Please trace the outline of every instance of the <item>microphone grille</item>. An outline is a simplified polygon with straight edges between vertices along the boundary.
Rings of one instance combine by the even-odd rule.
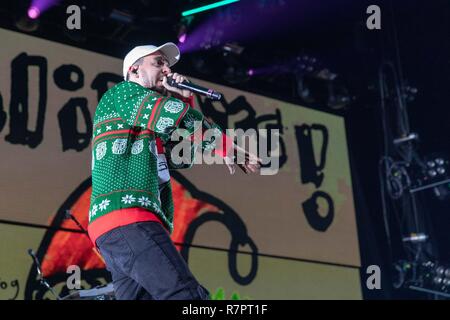
[[[170,86],[174,86],[176,84],[175,79],[174,79],[171,77],[167,77],[167,82]]]

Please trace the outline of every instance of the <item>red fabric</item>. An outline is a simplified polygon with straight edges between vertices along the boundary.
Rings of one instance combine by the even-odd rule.
[[[233,146],[233,141],[230,137],[223,133],[222,138],[218,145],[223,147],[222,148],[214,150],[216,151],[214,152],[223,158],[227,155],[228,155]]]
[[[167,229],[162,222],[159,217],[152,212],[145,209],[136,207],[136,208],[119,209],[111,212],[93,221],[88,227],[88,232],[92,242],[95,244],[96,239],[105,233],[109,231],[118,227],[138,222],[149,221],[155,221],[160,223]]]
[[[186,103],[192,108],[194,108],[195,97],[196,96],[192,95],[188,98],[184,98],[184,97],[180,99],[182,101]]]
[[[158,137],[155,138],[156,142],[157,150],[158,154],[162,154],[164,153],[164,149],[162,140]]]

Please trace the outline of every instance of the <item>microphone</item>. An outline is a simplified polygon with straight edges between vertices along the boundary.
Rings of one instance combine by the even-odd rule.
[[[171,77],[167,77],[167,82],[170,86],[175,87],[181,89],[185,89],[205,96],[212,100],[217,101],[221,100],[222,96],[222,94],[212,89],[205,88],[197,85],[190,82],[184,81],[180,83],[176,83],[176,81]]]

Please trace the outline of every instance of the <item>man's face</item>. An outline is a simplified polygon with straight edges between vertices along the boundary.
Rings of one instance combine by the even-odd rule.
[[[144,87],[158,91],[163,91],[164,89],[162,82],[163,77],[171,73],[167,58],[159,51],[144,57],[143,64],[139,66],[139,71],[141,78],[142,84]]]

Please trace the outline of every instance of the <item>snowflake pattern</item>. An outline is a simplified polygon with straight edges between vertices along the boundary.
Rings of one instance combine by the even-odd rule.
[[[160,210],[157,204],[156,203],[152,203],[151,205],[155,212],[160,212]]]
[[[143,150],[143,141],[142,139],[134,142],[132,146],[131,153],[134,155],[136,155],[142,152]]]
[[[130,204],[136,201],[136,198],[133,197],[133,195],[128,195],[128,194],[124,196],[121,201],[125,204]]]
[[[104,199],[99,205],[99,209],[102,211],[106,210],[106,209],[109,205],[111,201],[112,200],[106,199]]]
[[[100,160],[105,156],[107,148],[106,141],[99,143],[96,148],[96,156],[97,160]]]
[[[108,120],[112,118],[117,118],[121,116],[116,112],[112,112],[114,113],[107,114],[100,117],[95,120],[94,126],[95,126],[99,123],[104,122],[102,121]]]
[[[92,219],[97,213],[98,207],[97,205],[93,205],[92,209],[89,214],[89,219]]]
[[[169,101],[165,104],[164,109],[167,111],[171,113],[179,113],[183,108],[183,103],[175,101]]]
[[[147,207],[151,205],[152,204],[148,197],[146,197],[142,196],[142,197],[138,199],[138,201],[142,206]]]
[[[137,100],[132,111],[131,112],[132,117],[135,118],[137,114],[139,108],[142,104],[142,102],[151,94],[146,94],[146,95],[141,97],[138,99]]]
[[[98,112],[99,116],[95,121],[94,133],[98,135],[102,133],[112,133],[113,130],[121,130],[130,128],[132,121],[134,126],[144,122],[142,126],[147,128],[150,115],[156,101],[163,101],[159,95],[155,97],[156,93],[151,92],[150,95],[136,89],[134,84],[121,86],[113,90],[111,94],[105,95],[105,99],[101,104],[103,112]],[[90,222],[98,216],[115,209],[121,205],[129,206],[138,205],[148,209],[158,214],[162,214],[164,219],[166,219],[165,214],[160,206],[159,196],[155,199],[147,193],[142,194],[134,194],[131,189],[127,187],[130,190],[116,194],[118,198],[109,197],[105,194],[90,208],[89,215]],[[134,155],[142,153],[147,145],[145,139],[128,142],[128,139],[118,138],[111,135],[112,139],[98,143],[92,151],[92,168],[98,169],[99,163],[95,162],[109,156],[109,151],[113,154],[123,154],[130,151]],[[170,127],[172,127],[177,119],[176,115],[184,110],[186,105],[177,101],[167,101],[163,107],[167,117],[157,117],[154,131],[164,132]],[[158,157],[157,145],[155,140],[150,138],[148,146],[149,150],[145,150],[145,153],[149,151]],[[122,118],[124,122],[118,121],[112,118]],[[195,125],[193,116],[190,124]],[[117,109],[121,114],[112,111]],[[140,116],[138,120],[138,110]]]

